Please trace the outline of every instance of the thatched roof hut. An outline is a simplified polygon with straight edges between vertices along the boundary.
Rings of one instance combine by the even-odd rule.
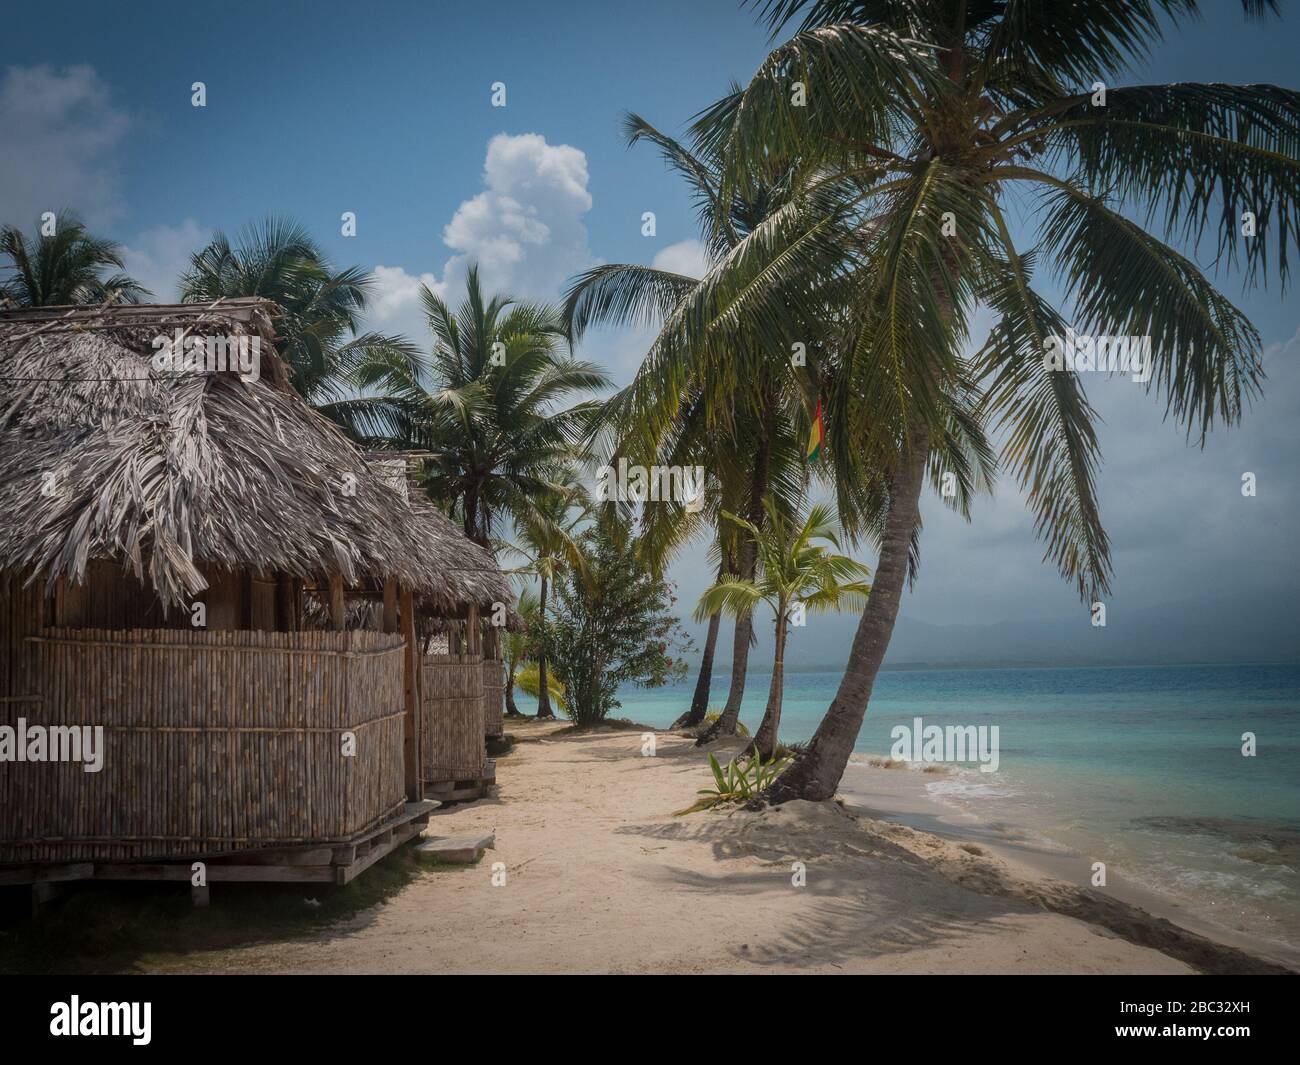
[[[370,460],[298,395],[274,346],[273,307],[262,300],[222,300],[209,305],[164,305],[0,311],[0,627],[0,740],[22,734],[30,723],[105,730],[108,755],[99,770],[29,758],[0,772],[0,880],[14,878],[13,865],[100,877],[171,875],[180,866],[131,866],[136,860],[212,859],[226,879],[273,879],[274,861],[231,865],[247,849],[294,850],[292,879],[347,879],[417,830],[424,816],[426,713],[446,716],[445,705],[425,706],[417,623],[435,617],[463,626],[468,650],[483,659],[483,617],[514,597],[493,559],[432,505],[411,500],[381,460]],[[347,631],[348,600],[372,602],[373,631]],[[322,603],[329,628],[314,628],[306,602]]]

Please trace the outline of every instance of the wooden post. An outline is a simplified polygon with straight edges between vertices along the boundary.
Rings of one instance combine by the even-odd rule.
[[[80,628],[85,624],[84,610],[85,606],[85,584],[74,585],[64,577],[59,577],[55,593],[55,625],[62,627]]]
[[[345,601],[343,580],[340,574],[332,573],[329,578],[329,605],[332,627],[337,631],[343,631],[345,627]]]
[[[237,572],[221,570],[208,570],[204,572],[208,583],[204,596],[208,631],[226,631],[240,629],[244,617],[244,601],[247,590],[247,581]]]
[[[276,628],[282,632],[292,632],[297,631],[297,624],[294,585],[292,580],[288,575],[281,573],[276,576]]]
[[[383,592],[383,631],[387,633],[396,633],[399,629],[398,602],[397,586],[395,580],[390,579],[385,582]]]
[[[479,620],[479,609],[477,604],[471,603],[468,607],[466,624],[467,628],[467,653],[472,655],[481,654],[482,647],[481,642],[481,632]]]
[[[410,589],[403,586],[400,593],[401,630],[405,641],[405,653],[404,657],[405,675],[404,752],[407,796],[409,801],[418,801],[422,798],[420,791],[417,715],[420,711],[418,695],[418,661],[419,649],[417,645],[414,619],[413,596]]]

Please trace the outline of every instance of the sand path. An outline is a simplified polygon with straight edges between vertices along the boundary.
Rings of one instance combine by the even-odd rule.
[[[143,967],[155,971],[356,973],[568,972],[1185,973],[1197,968],[1236,971],[1244,959],[1136,911],[1112,910],[1068,885],[1018,879],[998,858],[968,854],[956,844],[897,825],[851,816],[833,804],[790,803],[776,810],[672,816],[709,782],[708,768],[689,740],[660,733],[656,758],[642,757],[640,733],[623,731],[557,736],[552,725],[509,726],[525,740],[498,763],[499,797],[442,811],[430,822],[433,835],[495,829],[497,845],[476,867],[430,869],[388,902],[328,931],[298,940],[148,959]],[[792,884],[794,861],[805,863],[806,886]],[[506,884],[493,886],[493,863],[504,863]]]

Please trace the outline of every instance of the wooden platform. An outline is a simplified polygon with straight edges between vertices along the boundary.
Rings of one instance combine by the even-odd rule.
[[[424,794],[428,797],[443,802],[464,802],[492,796],[496,780],[495,760],[490,758],[485,761],[479,776],[465,779],[429,782],[424,783]]]
[[[31,884],[35,887],[54,882],[113,880],[191,882],[193,861],[204,861],[207,882],[294,882],[347,884],[378,861],[425,830],[431,813],[441,805],[437,800],[406,803],[402,811],[354,839],[341,843],[262,849],[211,857],[161,862],[89,862],[0,866],[0,884]]]

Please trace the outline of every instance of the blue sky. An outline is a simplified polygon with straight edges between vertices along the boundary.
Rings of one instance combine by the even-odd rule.
[[[572,145],[586,155],[592,206],[584,219],[595,255],[605,260],[645,258],[652,248],[692,236],[686,197],[646,150],[628,154],[618,131],[622,110],[635,109],[670,128],[683,121],[757,63],[766,37],[750,17],[724,4],[583,4],[207,4],[178,13],[163,5],[134,4],[113,14],[95,5],[74,5],[76,14],[42,18],[32,7],[11,16],[0,58],[5,65],[91,66],[115,109],[129,115],[129,130],[102,162],[120,173],[108,231],[127,242],[152,225],[176,226],[189,217],[205,228],[232,227],[269,212],[291,213],[313,229],[341,261],[397,263],[422,272],[446,260],[440,234],[461,203],[481,191],[486,145],[495,134],[541,134],[550,145]],[[656,243],[640,236],[640,213],[653,209],[662,221]],[[338,236],[338,215],[345,210],[358,212],[357,238]],[[192,108],[190,86],[195,80],[207,83],[208,107]],[[507,85],[507,107],[490,106],[490,86],[499,80]]]
[[[0,65],[0,220],[29,226],[39,211],[70,205],[129,249],[129,267],[164,297],[185,257],[218,228],[229,231],[268,214],[290,214],[312,230],[340,264],[359,264],[380,274],[374,326],[418,333],[414,294],[421,279],[455,296],[457,271],[471,258],[483,260],[488,279],[529,297],[554,298],[570,272],[599,261],[660,261],[688,267],[696,257],[686,193],[649,148],[625,149],[618,129],[622,111],[634,110],[672,132],[759,64],[768,38],[751,13],[728,2],[566,3],[316,3],[22,5],[7,12]],[[1230,276],[1222,287],[1252,315],[1270,348],[1268,397],[1241,432],[1216,435],[1205,453],[1186,448],[1179,432],[1127,382],[1101,381],[1089,392],[1105,418],[1102,498],[1116,552],[1117,604],[1145,610],[1219,609],[1270,616],[1295,627],[1297,576],[1291,533],[1300,505],[1295,468],[1300,408],[1296,301],[1276,288],[1245,295]],[[980,506],[973,527],[927,503],[922,580],[903,613],[927,621],[977,624],[1031,616],[1080,617],[1073,593],[1045,566],[1018,496],[1009,484]],[[1263,27],[1246,25],[1228,0],[1209,0],[1207,20],[1170,38],[1129,81],[1266,81],[1295,87],[1299,16]],[[599,335],[582,351],[626,380],[646,337]],[[688,593],[704,580],[703,550],[687,555],[676,569]],[[1235,487],[1246,468],[1260,474],[1261,494],[1247,511]],[[358,236],[341,236],[339,215],[356,211]],[[191,84],[206,83],[207,107],[191,107]],[[645,210],[657,214],[657,236],[640,235]],[[507,107],[491,107],[491,85],[506,85]],[[849,622],[816,622],[840,633]]]

